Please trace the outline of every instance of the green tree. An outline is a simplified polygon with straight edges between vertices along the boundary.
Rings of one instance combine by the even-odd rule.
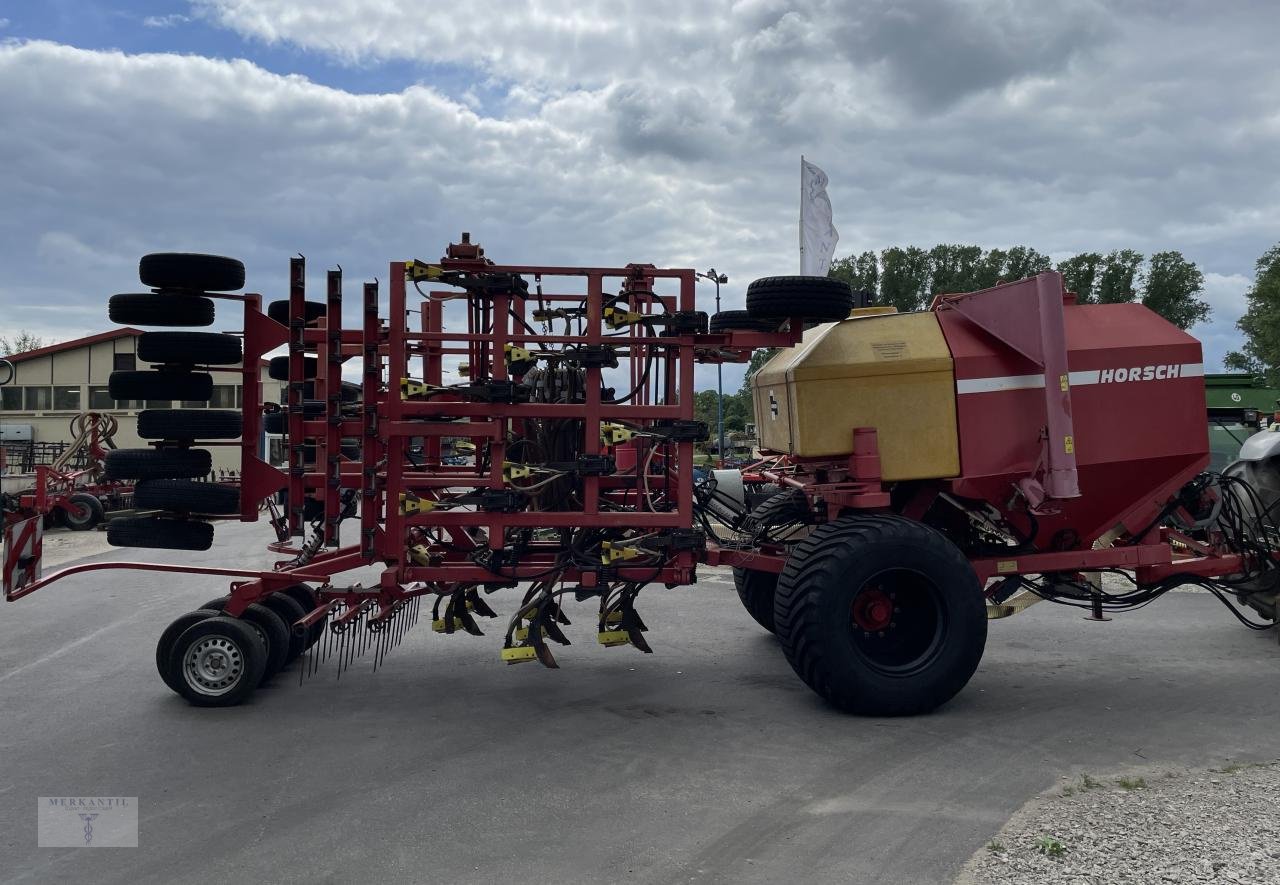
[[[1007,255],[1004,279],[1011,281],[1035,275],[1051,268],[1049,257],[1031,247],[1021,246],[1014,246],[1008,251]]]
[[[1150,258],[1143,282],[1141,303],[1184,330],[1209,317],[1210,305],[1198,297],[1203,291],[1204,276],[1195,263],[1187,261],[1177,250],[1154,253]]]
[[[28,352],[46,346],[46,342],[41,338],[30,333],[25,330],[21,330],[12,338],[0,336],[0,356],[6,356]]]
[[[704,390],[696,393],[694,403],[695,420],[701,421],[714,431],[717,421],[717,411],[716,407],[717,395],[716,390]]]
[[[1077,293],[1079,303],[1093,303],[1095,299],[1095,285],[1099,269],[1103,262],[1103,255],[1095,252],[1086,252],[1074,256],[1059,263],[1056,268],[1064,277],[1065,284],[1068,290]]]
[[[881,257],[880,290],[879,303],[893,306],[903,312],[918,310],[926,306],[929,293],[930,266],[928,253],[918,247],[910,246],[905,248],[893,247],[883,250]]]
[[[1002,280],[1008,279],[1006,271],[1009,253],[1003,250],[993,248],[983,254],[975,268],[974,290],[992,287]]]
[[[1098,303],[1126,303],[1133,302],[1137,296],[1136,284],[1144,256],[1136,251],[1126,249],[1111,251],[1103,261],[1102,272],[1098,280],[1096,291],[1096,299]]]
[[[1265,375],[1272,386],[1280,384],[1280,243],[1265,252],[1256,262],[1254,284],[1246,294],[1248,308],[1236,325],[1246,338],[1241,350],[1229,353],[1225,361],[1227,367],[1237,371],[1247,371]]]
[[[929,250],[930,276],[930,294],[962,293],[973,291],[982,287],[978,282],[980,265],[983,259],[983,250],[978,245],[970,246],[947,244],[940,244]]]
[[[864,291],[869,292],[874,296],[878,292],[879,268],[876,253],[869,251],[856,255],[851,255],[833,262],[828,276],[846,281],[854,292]]]

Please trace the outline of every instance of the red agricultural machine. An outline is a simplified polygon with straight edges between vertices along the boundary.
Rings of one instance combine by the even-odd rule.
[[[136,478],[139,503],[165,512],[112,521],[108,534],[115,545],[207,550],[219,519],[257,520],[267,504],[279,560],[271,570],[113,562],[84,564],[43,578],[21,548],[6,553],[5,597],[16,600],[63,576],[96,569],[133,568],[230,576],[231,593],[173,622],[157,643],[157,667],[167,684],[195,705],[237,704],[296,657],[300,679],[335,654],[339,675],[358,652],[372,652],[375,667],[428,603],[435,632],[479,635],[494,591],[516,588],[520,600],[502,627],[501,660],[555,666],[569,599],[592,606],[599,643],[650,651],[635,600],[645,585],[692,585],[701,564],[730,565],[747,611],[777,637],[788,660],[806,684],[843,710],[886,715],[926,712],[954,696],[972,675],[984,649],[987,622],[1045,599],[1082,608],[1095,618],[1144,605],[1177,585],[1198,583],[1258,630],[1275,625],[1275,496],[1238,475],[1208,474],[1200,344],[1140,305],[1078,305],[1054,272],[970,294],[938,297],[929,311],[907,314],[854,306],[847,286],[826,278],[772,277],[749,286],[746,309],[708,317],[695,308],[695,271],[634,264],[611,268],[500,265],[465,235],[440,260],[391,262],[386,308],[378,282],[365,283],[349,309],[340,270],[329,271],[323,299],[307,300],[303,258],[291,259],[288,296],[263,311],[260,296],[225,294],[243,287],[243,266],[227,258],[165,253],[143,257],[140,276],[153,292],[113,298],[112,318],[135,324],[201,325],[213,321],[213,299],[244,305],[243,335],[147,331],[138,346],[165,355],[156,385],[214,371],[243,372],[243,410],[146,411],[138,423],[152,448],[112,453],[120,474]],[[731,473],[695,479],[693,449],[707,431],[693,416],[695,364],[746,361],[757,347],[779,350],[754,379],[757,427],[772,458],[751,476],[777,492],[749,511]],[[240,447],[240,489],[198,484],[210,442]],[[288,382],[285,404],[260,403],[259,358],[283,346],[269,373]],[[277,470],[259,456],[263,420],[287,436],[288,466]],[[369,587],[339,578],[364,567],[379,575]]]
[[[0,492],[0,523],[6,531],[18,523],[40,518],[43,525],[63,525],[75,531],[92,530],[105,520],[107,512],[131,506],[133,483],[120,481],[103,472],[108,454],[115,448],[113,439],[118,427],[117,419],[107,414],[84,411],[70,420],[71,442],[51,464],[34,464],[30,473],[31,485],[11,492]],[[4,475],[4,452],[0,449],[0,475]],[[83,466],[73,466],[80,460]]]

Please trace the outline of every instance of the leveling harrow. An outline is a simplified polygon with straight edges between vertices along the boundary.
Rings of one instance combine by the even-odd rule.
[[[288,297],[263,308],[261,296],[231,294],[245,283],[242,264],[215,256],[159,254],[144,257],[139,271],[152,292],[113,296],[111,318],[131,324],[197,326],[213,323],[215,301],[243,305],[243,334],[148,331],[139,340],[139,356],[161,367],[130,384],[177,399],[199,399],[214,371],[243,374],[242,410],[145,410],[138,423],[151,448],[110,453],[112,474],[137,479],[137,495],[158,513],[112,521],[108,537],[116,546],[209,549],[218,520],[270,518],[278,562],[268,570],[119,562],[91,563],[39,576],[39,525],[20,524],[6,537],[5,598],[18,599],[64,576],[97,569],[127,568],[232,576],[231,593],[175,620],[157,641],[157,666],[165,682],[194,705],[238,704],[297,657],[300,680],[332,657],[340,675],[360,653],[372,652],[375,669],[427,606],[435,632],[477,634],[498,615],[486,600],[503,587],[523,591],[502,632],[501,660],[555,666],[569,599],[592,605],[599,643],[650,652],[636,598],[647,584],[693,585],[699,564],[732,565],[739,596],[754,619],[777,635],[788,661],[809,686],[842,709],[877,715],[926,712],[958,693],[978,666],[989,618],[1009,616],[1041,598],[1083,607],[1095,618],[1145,604],[1178,584],[1197,583],[1219,596],[1246,624],[1263,629],[1236,604],[1275,618],[1274,500],[1260,480],[1280,447],[1262,439],[1229,477],[1199,473],[1208,460],[1198,343],[1139,306],[1078,306],[1053,272],[969,295],[939,297],[929,312],[900,315],[854,305],[847,285],[820,277],[772,277],[751,284],[746,309],[708,317],[695,308],[695,272],[636,263],[614,268],[498,265],[465,235],[440,260],[392,262],[385,315],[378,282],[364,283],[356,310],[345,310],[342,270],[329,271],[323,300],[307,301],[304,258],[291,259]],[[753,466],[749,484],[775,489],[761,505],[747,508],[741,473],[694,477],[694,448],[708,433],[694,418],[694,369],[698,362],[746,362],[757,348],[780,348],[756,379],[756,417],[769,458]],[[240,488],[191,481],[208,470],[207,444],[239,447]],[[267,362],[269,376],[288,383],[284,404],[261,402],[261,358],[283,346],[288,352]],[[259,454],[264,431],[287,437],[287,466],[276,469]],[[338,575],[370,566],[379,572],[375,585],[341,584]],[[1125,593],[1105,589],[1099,573],[1114,572],[1135,585]]]

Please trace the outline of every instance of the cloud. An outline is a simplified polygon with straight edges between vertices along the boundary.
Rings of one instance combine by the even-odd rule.
[[[180,14],[174,13],[160,16],[147,16],[142,20],[142,24],[147,28],[167,29],[191,21],[190,17]]]
[[[409,60],[424,65],[422,84],[385,94],[356,94],[264,70],[249,61],[85,50],[47,42],[0,43],[0,115],[8,123],[0,152],[0,255],[7,272],[0,284],[1,324],[34,327],[52,320],[37,304],[89,305],[138,285],[131,266],[142,252],[173,248],[222,252],[246,259],[254,286],[281,297],[288,254],[305,253],[317,287],[324,267],[340,261],[352,282],[385,274],[390,259],[434,256],[464,229],[502,261],[542,263],[712,265],[730,274],[724,306],[736,309],[751,278],[795,271],[799,155],[803,153],[829,173],[842,254],[906,243],[976,242],[988,247],[1027,243],[1047,252],[1178,249],[1205,269],[1214,321],[1204,327],[1207,361],[1214,366],[1232,343],[1242,281],[1280,228],[1280,133],[1270,108],[1280,83],[1265,37],[1266,9],[1087,2],[1047,5],[988,0],[975,4],[752,0],[699,4],[659,0],[632,4],[476,1],[467,16],[442,17],[416,28],[418,4],[404,1],[304,3],[283,0],[199,0],[193,13],[256,44],[286,44],[350,65]],[[48,244],[63,242],[95,257],[93,278],[68,274]],[[429,65],[454,65],[485,91],[433,89]],[[45,326],[32,330],[66,339],[74,332]],[[736,388],[741,373],[729,367],[725,383]]]

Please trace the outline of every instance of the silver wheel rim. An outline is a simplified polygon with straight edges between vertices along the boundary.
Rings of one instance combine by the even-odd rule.
[[[245,667],[244,657],[240,648],[231,638],[221,635],[209,635],[201,638],[186,650],[183,666],[184,680],[191,689],[201,695],[215,697],[223,695],[234,689],[243,676]]]

